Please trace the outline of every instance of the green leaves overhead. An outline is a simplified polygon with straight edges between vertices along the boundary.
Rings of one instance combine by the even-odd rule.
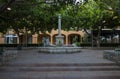
[[[74,5],[73,1],[71,0],[52,0],[55,2],[53,3],[46,3],[46,1],[44,0],[25,0],[22,2],[16,2],[10,6],[12,10],[11,11],[7,11],[7,9],[2,15],[2,17],[4,17],[9,21],[8,28],[10,27],[15,28],[21,29],[25,27],[27,27],[27,30],[33,32],[33,34],[36,30],[36,32],[41,31],[43,32],[48,31],[50,32],[53,29],[57,29],[58,18],[58,14],[61,14],[62,18],[62,29],[67,30],[73,29],[76,30],[83,28],[83,29],[87,28],[88,29],[95,29],[99,27],[97,26],[106,26],[111,28],[110,26],[114,27],[114,25],[117,26],[119,21],[120,17],[118,9],[120,10],[119,4],[119,0],[113,1],[115,0],[89,0],[83,4],[78,5]],[[116,17],[113,21],[112,17],[113,18]],[[111,23],[114,24],[112,26]],[[1,24],[3,24],[2,22]]]

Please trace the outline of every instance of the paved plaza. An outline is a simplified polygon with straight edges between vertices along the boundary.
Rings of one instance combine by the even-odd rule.
[[[31,49],[27,50],[19,50],[16,59],[14,59],[8,62],[4,65],[0,66],[0,79],[120,79],[120,66],[117,66],[116,63],[113,62],[105,59],[103,57],[103,51],[105,50],[99,50],[85,49],[81,49],[81,52],[77,53],[65,54],[52,54],[38,53],[38,49]]]

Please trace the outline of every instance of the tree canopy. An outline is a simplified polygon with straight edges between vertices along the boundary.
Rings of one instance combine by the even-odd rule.
[[[119,0],[114,1],[112,0],[85,0],[83,3],[75,4],[74,0],[35,0],[18,0],[20,1],[14,0],[1,0],[0,9],[0,16],[2,16],[0,25],[4,27],[4,23],[7,26],[3,29],[4,31],[6,27],[15,29],[19,29],[19,30],[24,28],[27,27],[27,30],[32,32],[34,33],[39,31],[46,32],[44,31],[49,31],[49,32],[53,29],[57,29],[57,18],[58,14],[61,14],[62,16],[62,29],[66,30],[75,29],[73,30],[86,29],[97,29],[101,27],[102,28],[106,27],[113,28],[118,25],[120,24],[120,16],[119,12],[120,8],[119,4]],[[7,6],[11,8],[11,11],[6,10]],[[4,6],[4,12],[3,9],[3,4]]]

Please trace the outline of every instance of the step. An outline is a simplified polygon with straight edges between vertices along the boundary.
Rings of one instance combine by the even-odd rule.
[[[21,66],[26,67],[24,66],[31,67],[35,67],[33,66],[38,67],[48,67],[55,66],[53,67],[57,66],[61,67],[60,66],[62,67],[63,66],[68,66],[66,67],[71,66],[116,66],[118,64],[114,63],[36,63],[34,64],[10,64],[7,66],[12,67],[23,67]]]
[[[5,71],[21,71],[26,72],[24,71],[28,72],[30,71],[34,72],[32,71],[37,72],[44,72],[57,71],[120,71],[120,67],[115,66],[109,67],[110,66],[103,67],[99,66],[99,67],[94,66],[92,67],[9,67],[5,68],[7,67],[3,68],[5,67],[0,68],[1,72],[2,70]]]
[[[120,67],[118,66],[114,63],[53,63],[55,64],[51,63],[47,63],[41,64],[37,63],[35,64],[11,64],[10,66],[10,64],[6,66],[1,66],[0,69],[0,79],[120,79]]]
[[[19,78],[17,77],[13,79],[120,79],[120,76],[106,76],[98,77],[100,76],[88,77],[72,77],[70,76],[66,77],[62,76],[64,77],[36,77],[38,78],[34,77],[22,77]],[[9,79],[10,79],[10,78],[9,77]],[[11,79],[12,79],[12,78],[11,77]]]
[[[57,64],[58,63],[54,64],[49,64],[45,63],[47,64],[28,64],[30,65],[26,64],[28,65],[20,64],[12,65],[0,67],[1,72],[2,70],[5,71],[30,71],[41,72],[45,71],[43,72],[54,71],[120,71],[120,67],[113,63],[85,63],[81,64],[77,63],[71,64],[73,63],[69,64],[71,63],[67,64],[61,64],[63,63],[59,64],[61,63]]]

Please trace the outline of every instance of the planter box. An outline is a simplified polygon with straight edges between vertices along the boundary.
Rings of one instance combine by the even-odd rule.
[[[116,50],[105,50],[103,54],[103,58],[116,62],[118,64],[120,64],[120,51]]]

